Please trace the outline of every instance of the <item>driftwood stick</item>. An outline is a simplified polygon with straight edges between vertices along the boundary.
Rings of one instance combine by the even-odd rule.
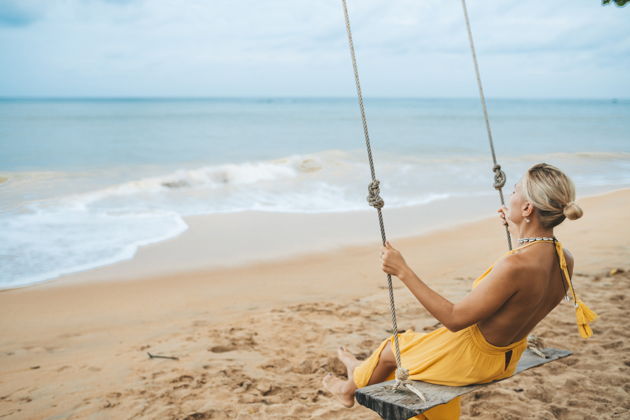
[[[147,352],[148,356],[152,359],[153,358],[161,358],[166,359],[179,360],[179,358],[177,357],[172,356],[156,355],[152,354],[149,352]]]

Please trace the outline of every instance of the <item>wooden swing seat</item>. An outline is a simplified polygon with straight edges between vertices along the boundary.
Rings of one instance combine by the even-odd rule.
[[[405,420],[415,416],[435,406],[446,403],[456,397],[482,388],[499,381],[492,382],[485,384],[476,384],[465,386],[448,386],[432,384],[420,381],[413,381],[413,385],[424,394],[427,401],[423,402],[418,396],[405,389],[394,391],[392,385],[396,382],[392,380],[360,388],[355,393],[355,397],[358,403],[376,412],[385,420]],[[523,353],[516,369],[515,375],[533,367],[539,366],[558,359],[566,357],[572,354],[570,351],[547,348],[540,350],[547,358],[542,358],[529,349]]]

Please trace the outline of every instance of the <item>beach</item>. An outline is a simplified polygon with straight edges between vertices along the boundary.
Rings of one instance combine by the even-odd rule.
[[[230,237],[229,232],[247,228],[242,218],[196,216],[186,219],[190,229],[180,236],[142,247],[134,259],[64,276],[47,282],[0,291],[0,419],[58,419],[167,418],[180,419],[265,418],[378,419],[377,415],[361,406],[345,409],[321,385],[321,378],[329,371],[343,377],[345,370],[334,354],[338,345],[345,345],[361,359],[369,354],[391,329],[385,274],[380,269],[380,246],[375,212],[364,212],[360,218],[350,212],[344,215],[300,214],[248,214],[249,225],[262,227],[259,232],[248,231],[254,244]],[[554,232],[576,259],[573,279],[577,293],[600,317],[593,325],[594,336],[586,341],[578,336],[572,305],[560,304],[533,332],[549,347],[572,350],[573,355],[464,396],[462,418],[507,419],[609,419],[630,417],[630,370],[627,296],[630,290],[630,189],[626,188],[577,200],[585,214],[578,221],[566,221]],[[505,233],[493,213],[466,222],[466,205],[451,206],[452,224],[446,215],[440,224],[420,212],[384,211],[395,232],[391,239],[420,278],[444,296],[458,302],[470,289],[473,280],[506,251]],[[437,327],[437,321],[428,314],[398,280],[394,279],[399,328],[429,331]],[[327,244],[327,230],[355,229],[351,241]],[[238,257],[238,251],[255,245],[269,250],[254,262]],[[298,245],[312,238],[323,243],[310,248]],[[176,254],[176,250],[188,250],[189,261]],[[177,359],[152,358],[147,354],[177,357]],[[287,247],[298,250],[282,258]],[[220,254],[203,259],[203,251]],[[413,234],[405,235],[405,224]],[[229,263],[217,267],[222,258]]]
[[[267,2],[191,1],[83,1],[44,2],[0,0],[0,39],[5,77],[0,78],[0,420],[380,419],[378,414],[356,403],[350,408],[353,371],[362,386],[351,352],[369,372],[383,344],[403,332],[396,365],[413,379],[473,386],[461,401],[461,419],[630,419],[630,111],[630,79],[621,77],[630,65],[630,35],[621,0],[579,4],[470,2]],[[535,346],[519,360],[525,340],[563,357],[538,359]],[[496,383],[477,385],[526,366],[534,359],[543,364]],[[572,267],[572,283],[541,282]],[[416,283],[396,253],[384,252],[388,240],[422,282]],[[565,299],[529,333],[529,328],[565,293]],[[384,377],[387,365],[379,364],[370,380]],[[570,218],[552,229],[560,213]],[[584,322],[594,317],[592,338]],[[512,266],[515,276],[500,275]],[[568,250],[564,258],[556,239]]]

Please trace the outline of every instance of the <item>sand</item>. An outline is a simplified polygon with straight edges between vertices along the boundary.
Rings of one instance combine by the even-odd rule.
[[[377,415],[360,406],[345,410],[321,386],[321,377],[329,370],[343,377],[345,369],[335,357],[335,348],[341,343],[363,358],[387,335],[390,322],[384,274],[379,270],[379,242],[342,246],[265,261],[233,263],[221,268],[198,261],[162,274],[154,272],[181,247],[170,241],[150,247],[132,261],[69,276],[48,283],[0,292],[0,419],[92,419],[145,418],[151,419],[264,418],[379,419]],[[630,358],[628,293],[630,286],[630,188],[578,200],[586,214],[581,220],[563,223],[555,233],[576,258],[574,284],[579,294],[601,317],[593,325],[594,337],[586,341],[578,336],[571,305],[560,305],[534,331],[548,346],[573,350],[574,355],[487,387],[463,398],[463,418],[512,419],[597,419],[630,418]],[[398,235],[393,242],[421,278],[448,298],[457,301],[467,293],[474,278],[505,251],[505,237],[495,217],[403,237]],[[400,329],[432,330],[437,323],[399,282],[395,280]],[[204,220],[200,218],[183,239],[192,248],[204,249]],[[178,357],[178,360],[149,358],[148,353]],[[285,226],[284,238],[297,229]],[[313,220],[303,223],[313,229]],[[466,212],[465,206],[452,211]]]

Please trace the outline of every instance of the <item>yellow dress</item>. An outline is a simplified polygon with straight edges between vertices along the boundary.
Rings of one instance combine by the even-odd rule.
[[[402,366],[409,370],[409,378],[442,385],[459,386],[489,382],[505,378],[514,374],[520,358],[527,346],[527,338],[522,339],[507,346],[499,347],[488,343],[475,323],[469,327],[453,333],[444,327],[429,333],[420,333],[409,330],[398,334],[399,346]],[[379,360],[381,352],[389,341],[394,352],[394,335],[381,342],[377,349],[353,371],[353,380],[358,388],[366,386]],[[435,407],[412,419],[447,420],[458,419],[460,414],[460,397]],[[571,293],[575,296],[566,266],[562,245],[556,240],[555,245],[563,272]],[[586,329],[590,332],[588,321],[595,319],[596,315],[592,312],[579,300],[574,299],[581,304],[578,310],[587,311],[585,326],[580,324],[580,332]],[[492,271],[494,264],[473,282],[473,288]],[[516,251],[542,241],[536,241],[507,252],[501,258]],[[392,380],[396,377],[393,372],[386,380]],[[578,324],[581,317],[578,313]]]

